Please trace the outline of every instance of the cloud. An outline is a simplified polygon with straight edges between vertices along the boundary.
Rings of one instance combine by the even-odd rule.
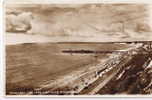
[[[31,25],[30,23],[33,17],[32,18],[32,13],[30,12],[25,12],[21,13],[17,15],[12,14],[6,15],[6,31],[13,31],[18,32],[22,31],[26,32],[27,31],[30,29]]]

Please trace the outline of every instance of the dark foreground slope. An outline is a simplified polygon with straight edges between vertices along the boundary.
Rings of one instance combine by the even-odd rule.
[[[105,87],[99,90],[101,91],[98,91],[98,94],[151,94],[152,92],[152,67],[151,65],[149,66],[150,61],[152,56],[148,54],[138,54],[134,56],[131,61],[130,61],[123,67],[122,68],[117,75],[115,75],[109,83],[104,86]]]

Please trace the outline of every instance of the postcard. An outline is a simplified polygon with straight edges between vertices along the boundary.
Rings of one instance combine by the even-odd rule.
[[[22,2],[14,2],[4,3],[5,37],[6,58],[5,79],[6,79],[5,86],[6,96],[71,96],[75,97],[80,96],[120,96],[127,95],[125,96],[133,95],[131,96],[140,95],[151,96],[152,92],[152,4],[144,3],[123,3],[119,2],[115,3],[56,3],[47,2],[43,3],[43,0],[38,0],[39,2],[32,0],[33,2],[24,3]]]

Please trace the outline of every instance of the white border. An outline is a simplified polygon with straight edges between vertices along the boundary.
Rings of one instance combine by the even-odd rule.
[[[2,40],[1,38],[2,42],[2,50],[1,48],[2,54],[1,53],[2,57],[1,61],[2,59],[2,64],[0,64],[4,67],[2,67],[3,75],[1,76],[4,76],[2,82],[3,80],[2,87],[5,87],[3,88],[2,89],[3,93],[2,91],[2,96],[4,96],[6,94],[5,91],[6,75],[5,77],[6,73],[6,58],[5,45],[5,36],[6,38],[5,31],[5,5],[3,1],[2,3],[2,7],[1,5],[2,9],[1,13],[2,15],[2,22],[1,20],[2,24],[2,34],[3,32],[2,36]]]
[[[48,4],[64,4],[71,3],[75,4],[86,3],[141,3],[152,4],[151,0],[111,0],[113,1],[109,0],[7,0],[4,2],[3,0],[3,4],[0,5],[2,8],[3,6],[3,8],[0,12],[0,14],[4,17],[1,17],[1,25],[0,27],[2,28],[0,32],[1,33],[2,33],[0,37],[0,63],[1,67],[0,67],[3,73],[0,74],[0,76],[3,76],[2,81],[1,79],[2,87],[3,87],[1,93],[2,91],[1,95],[3,95],[3,96],[8,98],[13,97],[21,97],[19,98],[26,97],[37,97],[35,98],[40,97],[61,97],[65,98],[70,97],[78,97],[76,98],[84,97],[82,98],[91,97],[111,97],[109,98],[118,97],[124,97],[128,98],[133,97],[139,98],[152,97],[152,95],[25,95],[27,96],[21,95],[6,95],[5,92],[5,82],[6,84],[5,79],[6,72],[5,55],[5,28],[4,24],[5,26],[5,21],[4,19],[5,15],[4,13],[5,9],[4,9],[5,4],[15,4],[13,3],[22,4],[28,4],[32,3],[37,4],[43,3],[43,4],[47,3]],[[32,2],[33,1],[35,2]]]
[[[50,4],[64,4],[68,3],[77,4],[92,3],[148,3],[152,4],[151,0],[6,0],[3,2],[8,3],[12,3],[10,4],[15,3],[21,4],[22,3],[27,4],[25,3],[30,4],[28,3],[41,4],[39,3],[44,4],[46,4],[44,3],[48,4],[52,3]]]

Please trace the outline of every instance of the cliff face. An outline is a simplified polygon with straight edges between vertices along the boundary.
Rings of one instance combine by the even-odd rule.
[[[123,67],[122,68],[119,72],[109,83],[105,85],[105,87],[101,89],[98,93],[101,94],[151,94],[152,90],[152,75],[151,70],[152,72],[152,66],[150,65],[151,59],[151,55],[147,54],[147,55],[140,54],[143,51],[140,51],[139,54],[135,55],[127,64]]]

